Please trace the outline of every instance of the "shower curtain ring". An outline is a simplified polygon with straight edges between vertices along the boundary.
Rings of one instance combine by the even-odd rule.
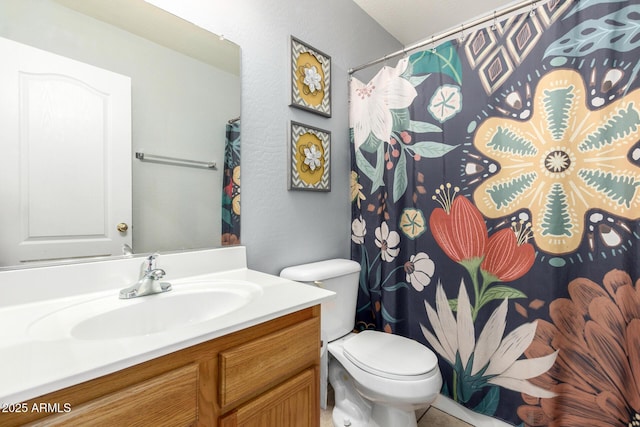
[[[461,24],[461,34],[459,38],[459,42],[462,43],[465,41],[464,24]]]
[[[535,11],[537,1],[536,3],[535,1],[531,3],[531,7],[530,14],[531,17],[535,16],[536,12]]]
[[[490,28],[491,28],[492,31],[496,31],[497,29],[497,21],[496,12],[494,9],[493,14],[493,23]]]
[[[433,34],[431,38],[431,43],[432,47],[431,49],[432,53],[436,54],[436,50],[434,38]]]

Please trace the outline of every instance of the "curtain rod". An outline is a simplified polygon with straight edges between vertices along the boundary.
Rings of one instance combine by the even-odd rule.
[[[460,26],[451,29],[441,34],[424,40],[382,57],[378,59],[356,67],[349,69],[348,74],[350,75],[358,71],[369,67],[397,56],[403,55],[414,50],[439,41],[449,37],[453,35],[494,20],[523,8],[539,3],[544,4],[547,0],[525,0],[485,16],[474,20]]]

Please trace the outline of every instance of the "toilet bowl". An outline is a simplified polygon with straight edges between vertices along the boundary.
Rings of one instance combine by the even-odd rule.
[[[353,261],[336,259],[286,268],[281,272],[281,276],[289,279],[320,286],[336,292],[336,298],[322,305],[321,311],[322,335],[329,341],[327,347],[329,355],[328,369],[320,367],[325,374],[320,381],[325,382],[327,377],[335,392],[335,403],[332,416],[335,426],[366,427],[417,427],[415,410],[429,407],[438,395],[442,384],[442,380],[436,355],[429,349],[416,341],[400,336],[377,331],[352,332],[354,325],[360,265]]]
[[[438,396],[442,383],[442,379],[435,354],[417,342],[400,336],[374,331],[364,331],[357,334],[353,333],[329,343],[328,348],[332,358],[329,368],[329,379],[335,391],[335,403],[333,418],[334,426],[370,427],[374,426],[387,427],[413,427],[417,425],[415,411],[429,406]],[[342,374],[341,370],[345,371],[347,375]],[[365,405],[358,397],[362,397]]]

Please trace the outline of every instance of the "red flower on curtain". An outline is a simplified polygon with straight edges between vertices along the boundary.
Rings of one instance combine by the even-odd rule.
[[[521,277],[529,271],[535,260],[535,251],[532,245],[527,242],[531,235],[531,224],[514,223],[511,228],[499,230],[490,237],[483,217],[477,207],[465,197],[455,195],[459,190],[456,186],[451,193],[451,184],[440,186],[433,197],[442,207],[433,210],[429,220],[432,235],[446,255],[464,267],[468,272],[473,286],[474,304],[472,308],[472,316],[474,320],[482,307],[494,299],[526,298],[525,294],[517,289],[502,285],[497,291],[489,289],[492,284],[499,281],[504,282],[511,281]]]
[[[532,266],[535,260],[535,251],[532,245],[526,241],[530,232],[528,225],[516,224],[513,229],[509,228],[502,229],[491,235],[487,243],[487,249],[485,257],[480,267],[485,280],[485,284],[499,281],[506,282],[515,280],[527,273]]]
[[[433,210],[429,221],[431,232],[439,246],[453,260],[460,263],[470,262],[478,264],[484,256],[488,238],[488,233],[483,217],[479,211],[467,198],[460,196],[452,198],[459,189],[455,188],[452,196],[449,192],[450,184],[446,188],[442,185],[434,197],[442,206]]]

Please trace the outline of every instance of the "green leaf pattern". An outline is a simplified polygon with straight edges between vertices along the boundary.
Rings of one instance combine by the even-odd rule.
[[[598,170],[583,170],[578,171],[578,175],[583,179],[585,184],[600,193],[605,195],[613,202],[618,205],[623,205],[629,208],[637,193],[640,182],[636,180],[633,176],[619,174],[615,174],[611,172],[605,172]]]
[[[640,47],[640,17],[638,5],[630,5],[610,14],[597,19],[588,19],[573,28],[548,47],[543,57],[558,56],[583,57],[601,49],[611,49],[621,52],[628,52]]]
[[[554,183],[550,193],[548,194],[541,225],[543,236],[572,236],[574,228],[572,224],[569,201],[563,185],[560,183]]]
[[[439,46],[435,51],[429,50],[425,50],[411,55],[409,59],[409,66],[407,72],[412,75],[418,75],[436,73],[441,73],[447,75],[458,84],[462,84],[462,69],[459,56],[452,42],[446,42]]]
[[[512,180],[494,185],[487,191],[498,210],[506,207],[527,192],[527,190],[531,189],[533,186],[537,177],[537,173],[527,173],[513,178]]]
[[[574,85],[562,88],[558,88],[551,90],[545,90],[543,103],[550,131],[554,141],[561,141],[568,127],[568,123],[570,116],[570,111],[575,97],[574,90]]]
[[[501,153],[507,153],[516,156],[531,156],[537,154],[537,149],[530,140],[518,135],[510,129],[502,126],[498,126],[491,140],[487,145],[494,150]]]
[[[612,117],[605,121],[578,146],[581,151],[596,150],[600,149],[605,146],[610,146],[631,133],[636,131],[640,125],[640,116],[632,101],[626,108],[621,108]]]

